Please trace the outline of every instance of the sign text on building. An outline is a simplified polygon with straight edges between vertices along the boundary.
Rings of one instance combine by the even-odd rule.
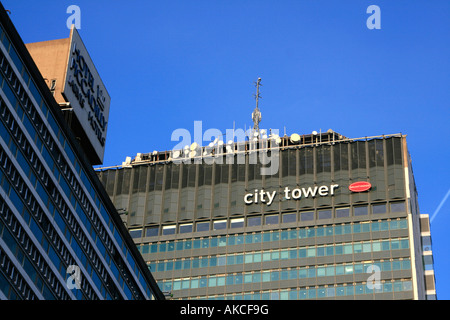
[[[289,187],[285,187],[282,193],[285,199],[288,200],[292,199],[296,200],[300,200],[302,197],[306,198],[319,196],[323,196],[334,195],[335,189],[340,186],[337,184],[331,184],[330,186],[326,185],[310,187],[295,188],[291,190]],[[265,203],[266,205],[270,206],[275,198],[277,191],[266,191],[263,189],[255,189],[254,193],[248,193],[244,195],[244,201],[246,204],[250,204]]]
[[[63,94],[73,109],[75,115],[80,123],[99,159],[103,159],[107,127],[107,123],[109,115],[110,97],[89,55],[76,29],[72,25],[70,47]]]

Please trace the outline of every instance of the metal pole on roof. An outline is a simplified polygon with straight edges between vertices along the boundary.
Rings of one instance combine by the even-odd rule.
[[[254,126],[253,127],[254,131],[259,133],[259,124],[261,120],[261,113],[258,107],[259,99],[260,98],[261,98],[259,91],[259,87],[261,86],[261,78],[258,78],[257,82],[255,82],[256,90],[255,98],[256,102],[256,106],[252,114],[252,118]]]

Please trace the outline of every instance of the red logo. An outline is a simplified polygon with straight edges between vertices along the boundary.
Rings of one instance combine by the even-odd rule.
[[[353,183],[348,187],[350,191],[355,192],[363,192],[369,190],[371,187],[371,183],[369,182],[359,181],[361,182],[357,182]]]

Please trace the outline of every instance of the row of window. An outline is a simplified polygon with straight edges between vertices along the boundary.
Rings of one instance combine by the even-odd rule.
[[[300,259],[314,257],[341,255],[345,255],[405,249],[409,249],[409,240],[405,238],[403,239],[375,240],[356,243],[345,243],[317,246],[311,246],[298,248],[266,250],[254,252],[237,253],[209,256],[185,258],[186,259],[176,259],[161,261],[155,261],[147,264],[152,272],[159,272],[177,270],[188,270],[192,269],[242,264],[294,259]]]
[[[72,197],[78,197],[80,202],[86,209],[92,222],[96,228],[96,232],[105,244],[106,248],[110,246],[112,241],[107,232],[99,217],[102,216],[106,225],[110,230],[118,244],[118,248],[122,250],[125,260],[114,253],[114,259],[119,259],[118,264],[124,266],[128,263],[137,275],[138,280],[145,289],[147,294],[151,297],[152,293],[145,280],[138,270],[133,257],[113,223],[97,195],[94,188],[77,160],[71,147],[61,131],[53,116],[49,110],[35,85],[10,42],[2,28],[0,28],[0,34],[3,44],[10,56],[31,93],[30,97],[25,90],[6,59],[2,61],[9,76],[6,78],[14,90],[6,86],[4,91],[15,108],[15,102],[22,102],[27,110],[33,114],[32,122],[38,123],[36,128],[40,133],[45,143],[52,147],[49,153],[44,146],[42,155],[52,168],[54,161],[51,155],[60,162],[61,172],[61,177],[60,181],[61,187],[66,193],[69,199],[72,201]],[[121,268],[129,285],[135,287],[133,277],[126,267]],[[55,137],[58,137],[64,151],[60,152],[58,148],[52,148],[58,144],[42,118],[48,121],[48,127],[52,129]],[[31,135],[36,132],[27,117],[28,116],[24,116],[24,123]],[[43,114],[43,118],[36,111],[33,106],[31,96],[35,99],[37,105],[41,110]],[[24,112],[21,105],[17,108],[18,117],[22,117]],[[40,148],[43,142],[40,137],[36,137],[36,143]],[[89,191],[85,194],[81,187],[82,185]],[[92,200],[88,201],[86,195],[90,194]],[[68,157],[69,162],[66,161],[64,154]],[[56,177],[59,177],[59,173],[55,172]],[[72,187],[73,192],[69,189],[68,185]],[[94,208],[99,210],[94,214]],[[90,230],[90,223],[86,227]],[[96,204],[92,206],[90,201]],[[134,294],[138,294],[134,288]],[[67,183],[63,178],[67,178]],[[111,249],[112,254],[115,250]],[[77,178],[81,180],[80,184]]]
[[[78,252],[84,262],[88,263],[85,255],[83,255],[80,247],[77,241],[71,241],[72,237],[71,232],[66,228],[66,224],[59,215],[58,210],[55,210],[55,205],[63,214],[68,215],[69,211],[68,206],[63,202],[61,197],[57,197],[55,185],[50,185],[50,179],[48,174],[34,152],[29,142],[25,139],[22,132],[3,101],[0,101],[0,113],[1,117],[0,126],[1,137],[9,147],[11,153],[20,163],[21,168],[29,178],[44,204],[49,204],[49,209],[53,215],[53,211],[55,211],[55,219],[58,223],[75,252]],[[17,210],[24,216],[25,220],[38,240],[51,244],[50,246],[55,253],[52,257],[53,263],[58,270],[63,274],[67,266],[72,264],[76,264],[75,260],[64,245],[62,240],[58,235],[39,203],[15,167],[12,160],[7,157],[5,152],[0,152],[1,168],[7,175],[1,178],[2,188],[9,196]],[[85,292],[79,291],[77,293],[80,297],[84,294],[92,298],[94,294],[90,285],[86,283]],[[18,147],[4,125],[4,120],[9,129],[13,128],[15,135],[21,142]],[[46,189],[52,190],[52,201],[56,197],[57,204],[50,204]],[[99,260],[91,257],[91,261],[99,265]],[[6,176],[12,181],[8,183]],[[80,228],[77,234],[80,237]],[[29,159],[31,165],[25,160]],[[43,229],[47,235],[44,237]],[[70,222],[75,223],[74,218]],[[25,157],[22,152],[26,153]]]
[[[397,259],[390,261],[381,261],[357,262],[324,266],[315,266],[276,270],[270,270],[246,272],[224,275],[213,275],[179,279],[163,280],[159,281],[159,285],[162,291],[169,292],[188,289],[194,289],[210,287],[237,285],[253,283],[261,283],[285,280],[294,280],[319,277],[358,274],[366,273],[371,274],[375,268],[380,271],[387,271],[410,270],[411,264],[409,259],[402,260]]]
[[[139,251],[143,254],[184,250],[212,248],[246,244],[251,244],[284,240],[301,239],[328,236],[335,236],[367,232],[372,232],[394,230],[407,229],[408,225],[405,218],[393,220],[385,220],[334,225],[301,228],[290,230],[259,232],[248,234],[244,234],[217,236],[213,236],[209,238],[197,239],[171,240],[166,242],[145,244],[138,246]]]
[[[210,221],[204,221],[184,223],[152,227],[145,228],[145,234],[143,228],[130,229],[130,233],[133,238],[150,237],[161,235],[181,234],[185,233],[198,232],[213,230],[218,230],[257,226],[266,225],[277,225],[281,223],[290,223],[300,221],[306,221],[321,220],[334,218],[343,218],[348,217],[352,214],[355,216],[364,216],[369,214],[369,210],[373,214],[381,214],[389,212],[405,212],[405,202],[393,202],[389,204],[390,209],[388,212],[386,203],[376,204],[370,206],[359,206],[330,209],[321,209],[316,211],[306,211],[298,213],[294,212],[292,213],[274,214],[270,214],[263,216],[249,216],[245,218],[238,218],[222,219]]]
[[[7,299],[12,300],[22,299],[33,300],[37,300],[38,298],[22,275],[19,272],[2,248],[0,248],[0,291]]]
[[[70,297],[50,267],[47,257],[42,255],[29,236],[26,231],[4,201],[0,196],[0,217],[4,224],[0,223],[0,236],[7,245],[9,249],[16,259],[23,267],[28,275],[33,281],[46,299],[69,299]],[[31,231],[38,231],[33,234],[42,245],[47,255],[52,259],[52,263],[58,267],[61,266],[61,259],[53,259],[56,254],[56,252],[39,230],[34,220],[30,225]],[[82,280],[82,289],[88,294],[92,295],[91,289],[87,283],[85,277]],[[63,280],[68,275],[60,268],[60,272]],[[10,192],[14,192],[12,188]],[[30,222],[26,221],[27,225]]]
[[[75,264],[75,260],[64,245],[62,240],[51,224],[50,220],[47,218],[34,195],[26,185],[24,181],[2,148],[0,151],[0,184],[2,189],[22,216],[32,232],[34,236],[45,249],[51,259],[53,264],[63,277],[65,277],[65,271],[68,265]],[[89,283],[85,282],[83,288],[76,292],[79,298],[84,296],[93,298],[94,293]],[[6,207],[2,200],[2,215],[8,215],[9,220],[15,219],[11,213],[9,208]],[[19,223],[16,222],[15,230],[18,230]],[[11,181],[3,174],[7,172]],[[72,241],[72,247],[76,245],[76,241]],[[4,126],[0,120],[0,129]],[[44,233],[39,225],[43,227]],[[69,236],[69,232],[64,235]],[[2,135],[2,139],[6,137]]]
[[[97,270],[99,276],[95,272],[91,275],[102,293],[106,296],[106,287],[113,288],[110,284],[103,286],[100,279],[106,277],[106,270],[79,226],[77,221],[73,217],[68,205],[64,201],[59,190],[64,191],[74,207],[79,206],[77,212],[96,241],[96,245],[99,249],[103,248],[102,254],[105,255],[105,249],[100,239],[105,237],[105,233],[91,228],[95,226],[98,230],[100,226],[100,220],[90,211],[94,224],[87,223],[87,218],[73,195],[81,195],[81,188],[77,188],[74,194],[70,189],[68,183],[64,180],[63,175],[70,175],[71,186],[74,179],[63,158],[52,139],[48,129],[38,115],[8,63],[7,59],[1,53],[0,58],[0,67],[3,72],[8,71],[8,76],[4,79],[10,81],[14,78],[15,87],[14,92],[21,94],[18,100],[14,95],[7,82],[2,81],[2,87],[10,102],[17,112],[19,117],[23,122],[39,149],[48,165],[56,176],[61,189],[57,188],[28,140],[6,105],[2,100],[1,105],[1,115],[6,127],[1,123],[2,138],[6,140],[13,156],[19,161],[22,168],[33,183],[41,199],[48,207],[51,214],[55,214],[55,219],[67,237],[77,255],[79,255],[82,262],[89,270],[91,263]],[[23,180],[17,172],[11,176],[20,181],[22,197],[34,197],[25,185]],[[40,217],[38,220],[45,220],[48,226],[48,219],[42,211],[38,209]],[[61,258],[55,255],[57,267],[61,268],[60,264]],[[6,126],[11,131],[18,145],[14,141],[12,137],[8,132]],[[56,152],[56,163],[50,155]],[[11,167],[11,163],[4,157],[4,161]],[[66,222],[59,216],[60,211],[65,218]],[[83,197],[83,204],[87,204],[87,198]],[[62,174],[58,171],[58,164],[61,168]],[[64,261],[65,253],[60,253]],[[90,288],[91,292],[88,296],[95,295]],[[78,240],[71,242],[72,237]],[[92,259],[88,262],[87,255]],[[85,248],[86,254],[80,248]],[[38,136],[39,132],[44,141]],[[17,206],[23,201],[16,202]],[[70,227],[72,231],[68,230],[66,226]],[[10,168],[9,172],[16,171]],[[25,104],[25,110],[21,109]],[[23,105],[19,104],[20,99]],[[31,116],[31,122],[28,117]],[[59,251],[64,250],[62,247]],[[45,223],[41,221],[41,225]]]
[[[287,289],[270,290],[258,292],[238,293],[219,295],[203,296],[197,297],[194,299],[203,300],[205,299],[210,300],[300,300],[311,299],[330,298],[349,297],[363,295],[372,295],[375,293],[394,293],[392,294],[399,293],[413,291],[411,280],[397,280],[393,281],[381,281],[380,288],[369,286],[365,283],[349,283],[332,286],[322,286],[285,290]]]

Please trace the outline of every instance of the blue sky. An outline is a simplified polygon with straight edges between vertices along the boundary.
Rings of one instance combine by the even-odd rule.
[[[348,137],[358,137],[397,133],[406,134],[413,165],[421,213],[433,214],[450,189],[449,148],[448,130],[450,117],[450,0],[385,1],[284,0],[278,1],[254,0],[130,1],[32,1],[4,0],[3,3],[25,43],[69,37],[66,8],[73,3],[81,8],[81,36],[112,98],[104,162],[105,166],[121,164],[125,157],[157,150],[170,150],[177,142],[171,141],[171,133],[179,127],[193,131],[194,120],[202,121],[203,130],[214,128],[222,130],[249,127],[254,106],[254,83],[258,77],[262,78],[260,109],[262,113],[261,127],[277,129],[281,132],[305,134],[330,128]],[[440,208],[432,223],[432,232],[438,299],[450,299],[450,266],[448,230],[450,226],[450,197]],[[375,4],[381,9],[381,29],[369,30],[366,25],[368,6]]]

